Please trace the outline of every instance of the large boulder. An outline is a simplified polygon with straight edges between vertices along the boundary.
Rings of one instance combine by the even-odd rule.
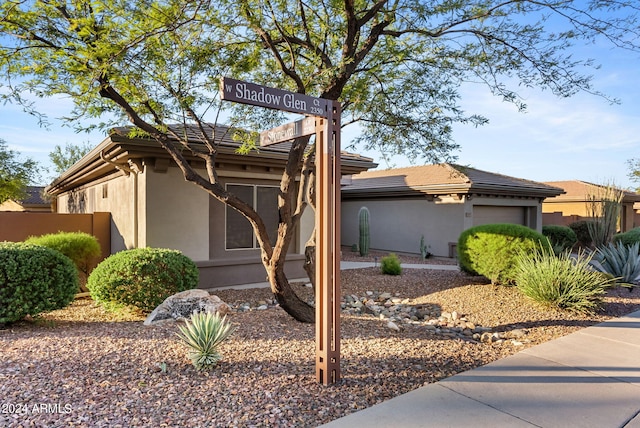
[[[194,313],[208,312],[213,313],[218,313],[222,316],[230,312],[231,308],[217,296],[209,294],[206,290],[198,289],[192,289],[177,293],[165,299],[159,306],[154,309],[144,322],[144,325],[151,325],[170,320],[175,320],[188,319]]]

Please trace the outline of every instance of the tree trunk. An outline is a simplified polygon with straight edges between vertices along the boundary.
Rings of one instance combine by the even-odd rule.
[[[305,245],[305,257],[304,268],[311,283],[315,294],[316,286],[315,282],[316,240],[316,227],[314,226],[310,237]],[[308,203],[314,211],[314,217],[316,214],[316,195],[315,170],[311,168],[307,185],[306,194],[306,198]]]
[[[304,270],[305,270],[315,293],[316,288],[315,279],[315,257],[316,253],[315,238],[307,242],[305,249],[305,253]]]
[[[271,289],[276,299],[282,308],[291,316],[298,321],[308,323],[315,323],[315,308],[296,295],[291,286],[284,272],[284,266],[280,265],[278,266],[270,266],[266,267]]]

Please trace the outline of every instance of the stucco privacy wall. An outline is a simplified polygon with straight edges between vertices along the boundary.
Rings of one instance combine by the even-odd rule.
[[[168,168],[166,172],[156,172],[147,165],[143,176],[145,184],[143,188],[146,193],[139,198],[141,202],[140,212],[144,214],[143,228],[139,245],[141,247],[168,248],[177,249],[195,261],[209,260],[209,196],[207,192],[184,179],[181,171],[177,168]]]
[[[420,253],[420,237],[425,236],[425,244],[429,245],[428,251],[437,256],[449,257],[449,242],[456,242],[462,230],[464,214],[464,203],[448,203],[437,204],[423,197],[406,199],[400,198],[388,198],[377,200],[351,200],[343,201],[341,222],[342,226],[342,245],[350,246],[358,243],[359,235],[358,214],[360,207],[365,206],[370,210],[370,247],[381,250],[414,253]]]
[[[72,191],[60,194],[57,199],[58,213],[78,213],[111,212],[111,253],[134,247],[135,241],[134,231],[136,223],[134,219],[134,190],[135,178],[133,174],[128,176],[121,173],[91,185],[82,186]]]
[[[0,212],[0,241],[20,242],[32,236],[38,236],[60,232],[82,232],[90,234],[97,238],[101,248],[101,255],[100,260],[110,255],[110,214],[106,212],[96,212],[92,214],[68,214],[33,212],[13,212]]]

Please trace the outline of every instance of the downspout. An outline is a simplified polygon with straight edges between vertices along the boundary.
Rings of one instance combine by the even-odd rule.
[[[133,163],[131,159],[128,160],[128,165],[120,164],[108,159],[104,156],[104,151],[100,151],[100,157],[102,161],[115,167],[116,169],[124,172],[126,176],[133,175],[133,199],[132,203],[133,209],[133,248],[138,248],[138,241],[139,243],[138,234],[139,225],[138,214],[138,174],[141,173],[139,166]]]

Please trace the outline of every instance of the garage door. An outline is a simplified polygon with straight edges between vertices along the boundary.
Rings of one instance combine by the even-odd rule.
[[[499,206],[473,206],[473,224],[474,226],[486,224],[501,223],[508,223],[525,225],[525,207]]]

